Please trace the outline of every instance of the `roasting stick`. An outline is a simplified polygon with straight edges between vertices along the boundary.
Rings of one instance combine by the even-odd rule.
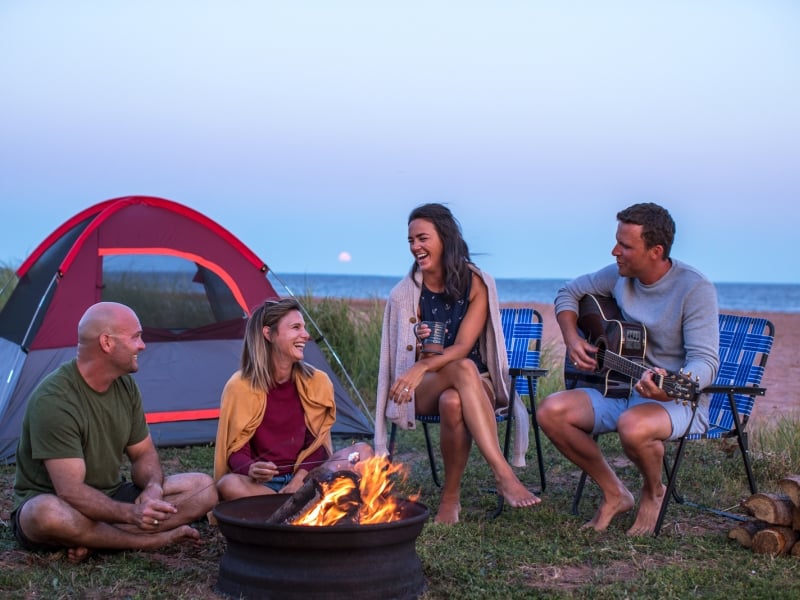
[[[348,462],[353,466],[359,462],[360,462],[360,452],[355,451],[348,454]],[[311,470],[307,476],[307,479],[311,472],[312,473],[319,470],[323,470],[321,466],[331,459],[325,459],[327,460],[311,461],[304,464],[310,465],[320,465]],[[190,495],[185,497],[184,501],[188,500],[210,488],[216,485],[216,481],[211,484],[200,488]],[[256,456],[250,464],[258,462],[264,458],[263,456]],[[328,472],[333,473],[327,469],[323,469]],[[180,507],[176,504],[176,508]]]

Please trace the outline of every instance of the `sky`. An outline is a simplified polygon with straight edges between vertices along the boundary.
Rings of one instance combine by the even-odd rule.
[[[266,1],[42,1],[1,0],[0,19],[0,264],[16,267],[50,232],[79,211],[110,198],[140,194],[166,198],[197,209],[230,231],[278,273],[403,275],[412,264],[407,242],[407,215],[424,202],[444,202],[458,218],[476,264],[499,278],[568,278],[610,264],[618,210],[636,202],[654,201],[669,209],[678,226],[672,256],[696,266],[715,282],[800,283],[796,246],[800,209],[800,3],[793,0],[555,1],[320,0]]]

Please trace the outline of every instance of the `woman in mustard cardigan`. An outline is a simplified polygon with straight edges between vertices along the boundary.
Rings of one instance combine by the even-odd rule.
[[[228,381],[223,390],[215,451],[214,474],[221,501],[260,494],[291,493],[299,489],[309,471],[323,463],[332,470],[343,468],[355,451],[361,460],[373,455],[370,446],[363,443],[333,452],[330,430],[335,420],[336,414],[333,386],[327,375],[304,362],[304,346],[310,338],[298,302],[293,299],[268,301],[255,310],[247,324],[240,368]]]

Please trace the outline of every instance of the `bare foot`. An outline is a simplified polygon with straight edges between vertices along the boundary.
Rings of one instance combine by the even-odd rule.
[[[664,497],[666,488],[663,484],[660,488],[660,493],[654,496],[643,490],[641,496],[637,516],[633,525],[626,533],[630,536],[637,536],[650,535],[654,533],[655,527]]]
[[[534,495],[531,491],[524,487],[520,481],[515,476],[512,478],[508,478],[504,481],[497,480],[497,491],[505,500],[511,506],[517,508],[534,506],[541,503],[541,499]]]
[[[440,502],[437,514],[434,520],[434,523],[447,524],[458,524],[461,505],[458,499],[450,500],[443,498]]]
[[[195,529],[187,525],[183,525],[174,529],[158,533],[144,535],[143,538],[149,538],[141,549],[150,550],[158,549],[171,544],[190,541],[200,545],[200,533]]]
[[[632,495],[626,488],[622,487],[617,494],[611,495],[605,495],[596,513],[592,519],[582,526],[582,529],[587,528],[591,528],[599,532],[605,531],[614,517],[630,510],[634,507],[635,501]]]
[[[93,552],[93,551],[88,548],[82,547],[78,547],[74,548],[67,548],[67,557],[68,561],[74,564],[77,564],[87,559]]]

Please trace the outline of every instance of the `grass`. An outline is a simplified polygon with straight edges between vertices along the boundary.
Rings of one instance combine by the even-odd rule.
[[[580,529],[580,525],[592,515],[599,501],[598,488],[589,482],[577,517],[570,514],[573,493],[580,473],[543,438],[548,483],[542,504],[532,509],[507,509],[496,519],[489,518],[496,505],[496,497],[486,491],[493,479],[483,459],[473,450],[463,486],[462,523],[451,527],[427,523],[416,544],[428,586],[422,600],[453,598],[509,599],[518,598],[716,598],[800,598],[800,559],[752,554],[726,538],[734,521],[671,503],[660,537],[628,538],[625,533],[634,515],[621,515],[604,534]],[[204,543],[200,546],[173,546],[157,552],[124,552],[95,555],[81,565],[70,565],[61,553],[28,553],[18,550],[8,527],[14,467],[0,465],[0,597],[12,599],[44,598],[219,599],[214,589],[226,543],[219,531],[205,522],[198,524]],[[362,394],[373,407],[382,307],[378,301],[353,307],[349,302],[333,300],[313,301],[304,299],[311,316],[348,368]],[[738,449],[726,441],[690,444],[681,470],[680,489],[687,497],[718,508],[734,509],[749,495]],[[800,461],[800,428],[796,419],[787,419],[770,429],[755,431],[751,437],[754,468],[761,491],[776,491],[779,478],[799,470]],[[402,495],[421,494],[421,501],[435,511],[439,492],[432,482],[421,430],[400,433],[395,457],[408,469],[408,478],[401,488]],[[199,471],[212,472],[213,446],[163,448],[159,450],[166,472]],[[633,491],[641,485],[638,473],[622,452],[614,435],[601,437],[601,443],[614,468]],[[534,449],[529,449],[528,467],[518,470],[521,480],[535,490],[539,485]],[[539,385],[540,396],[560,388],[559,365],[550,364],[551,375]],[[552,359],[546,350],[544,364]]]
[[[484,461],[473,451],[464,485],[462,522],[453,528],[427,523],[416,544],[429,587],[422,599],[467,598],[635,598],[796,598],[800,592],[800,562],[796,558],[755,555],[726,538],[733,521],[672,503],[660,537],[628,538],[624,533],[632,521],[632,515],[623,515],[603,534],[579,529],[598,503],[597,487],[589,483],[581,507],[581,517],[571,516],[570,505],[579,473],[544,440],[548,483],[541,506],[520,511],[506,508],[498,519],[489,519],[497,500],[485,490],[492,480]],[[213,589],[226,542],[216,529],[205,523],[199,525],[204,542],[201,547],[179,546],[152,553],[130,552],[96,555],[77,567],[66,562],[61,553],[30,554],[17,550],[7,525],[0,528],[0,595],[5,598],[219,598]],[[722,444],[706,443],[690,446],[681,475],[682,491],[691,497],[723,508],[737,505],[748,493],[739,457]],[[397,458],[408,468],[408,479],[401,489],[401,494],[421,493],[421,501],[435,510],[439,492],[432,483],[421,430],[399,436]],[[211,470],[213,447],[160,449],[166,471]],[[603,445],[621,476],[634,489],[640,484],[635,468],[624,459],[613,436],[604,436]],[[755,467],[761,490],[775,489],[777,479],[764,477],[771,472],[773,452],[754,451]],[[13,467],[0,467],[0,476],[4,480],[1,512],[4,524],[9,514]],[[533,488],[539,486],[537,470],[531,465],[518,471],[522,480]],[[795,422],[794,446],[800,446]],[[778,479],[787,473],[774,470]]]

